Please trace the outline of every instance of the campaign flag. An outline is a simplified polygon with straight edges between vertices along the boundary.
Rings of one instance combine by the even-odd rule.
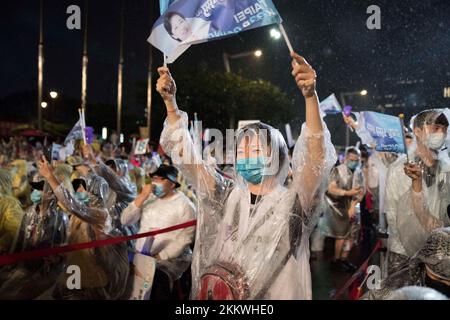
[[[148,137],[147,139],[141,139],[136,142],[136,146],[134,150],[134,154],[137,155],[142,155],[146,153],[147,151],[147,146],[149,141]]]
[[[170,5],[171,5],[178,0],[160,0],[160,14],[163,15],[164,13]]]
[[[320,103],[320,110],[322,115],[324,116],[328,114],[337,114],[342,112],[342,109],[334,93],[328,97],[321,102]]]
[[[280,24],[282,20],[274,5],[271,0],[180,0],[176,1],[160,1],[161,11],[168,2],[169,6],[155,23],[151,33],[147,41],[164,53],[167,58],[167,63],[172,63],[185,51],[192,45],[235,35],[241,32],[252,29],[273,24]]]
[[[358,127],[357,132],[364,144],[372,145],[372,144],[376,145],[375,150],[377,151],[384,152],[405,153],[405,146],[403,140],[403,129],[400,123],[400,119],[394,116],[373,112],[361,112],[359,113],[353,113],[356,115],[358,122]]]
[[[66,137],[64,143],[64,145],[66,145],[71,141],[83,139],[83,131],[81,123],[81,120],[79,120],[74,126]]]

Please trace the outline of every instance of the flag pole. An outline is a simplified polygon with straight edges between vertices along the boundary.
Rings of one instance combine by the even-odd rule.
[[[285,41],[290,52],[291,53],[295,52],[294,51],[293,47],[289,39],[282,23],[280,23],[279,26],[279,28],[282,34]]]
[[[406,145],[406,139],[404,127],[404,114],[399,114],[399,119],[401,127],[402,133],[402,139],[406,156],[407,158],[407,163],[409,163],[409,158],[408,151]]]
[[[80,123],[82,130],[82,135],[84,144],[87,144],[86,141],[85,125],[84,120],[84,114],[81,108],[78,109],[80,119]]]

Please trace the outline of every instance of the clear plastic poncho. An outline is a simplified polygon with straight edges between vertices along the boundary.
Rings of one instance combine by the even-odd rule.
[[[404,172],[404,165],[407,159],[405,155],[400,156],[398,160],[390,167],[387,179],[386,192],[386,215],[389,233],[388,244],[388,249],[395,253],[410,257],[422,247],[433,227],[438,226],[450,226],[450,219],[447,212],[450,201],[450,161],[447,151],[433,150],[425,146],[426,139],[420,143],[415,137],[415,143],[408,149],[409,160],[418,164],[423,168],[422,187],[422,193],[418,195],[412,189],[412,180]],[[420,122],[415,124],[420,126],[437,122],[442,113],[434,111],[421,118]],[[426,161],[432,161],[432,165],[426,165]],[[424,136],[429,134],[424,127]],[[415,122],[415,117],[410,121]]]
[[[16,250],[16,247],[18,242],[20,227],[23,217],[23,210],[20,203],[12,194],[12,180],[10,172],[4,169],[0,169],[0,253],[10,253]]]
[[[116,299],[121,298],[125,291],[129,271],[129,267],[125,242],[119,244],[75,251],[66,254],[68,265],[78,265],[81,270],[81,286],[84,290],[69,290],[66,286],[66,278],[69,276],[64,274],[56,292],[56,298],[65,299]],[[104,239],[120,235],[120,233],[113,229],[111,223],[111,218],[107,209],[106,201],[110,192],[108,185],[104,179],[91,172],[85,178],[89,200],[87,205],[79,202],[71,191],[62,184],[54,191],[58,199],[71,215],[69,226],[68,243],[80,243]]]
[[[95,166],[94,169],[98,175],[105,179],[108,184],[110,189],[107,205],[109,211],[112,218],[112,223],[113,227],[118,229],[125,235],[129,235],[136,234],[137,230],[137,226],[133,225],[129,226],[123,226],[120,221],[121,216],[123,211],[136,197],[137,190],[135,185],[131,181],[128,174],[128,165],[123,159],[114,159],[118,174],[102,162]],[[130,246],[133,247],[133,242],[130,242]]]
[[[235,181],[227,180],[211,166],[201,160],[200,150],[195,150],[188,128],[188,118],[186,113],[181,112],[181,118],[175,125],[170,125],[166,122],[161,137],[161,144],[165,152],[170,155],[175,164],[195,189],[198,199],[198,214],[196,240],[192,265],[192,285],[191,298],[196,299],[200,297],[207,298],[202,293],[202,277],[216,269],[229,271],[224,277],[234,283],[233,288],[237,293],[233,298],[246,299],[312,299],[309,261],[309,237],[319,217],[324,189],[320,187],[336,161],[336,153],[330,139],[330,135],[324,123],[324,133],[312,134],[305,125],[294,149],[292,163],[294,178],[289,188],[283,187],[289,168],[288,152],[285,141],[279,131],[269,126],[263,125],[267,131],[265,143],[270,139],[270,163],[278,161],[278,170],[273,177],[263,181],[261,186],[271,190],[252,206],[250,193],[247,184],[239,174],[235,173]],[[239,138],[244,133],[240,129],[235,136]],[[311,153],[313,149],[318,150],[317,154]]]
[[[67,237],[67,228],[69,220],[67,215],[60,206],[50,187],[46,184],[43,191],[41,203],[30,206],[25,212],[22,225],[21,239],[19,241],[21,251],[28,251],[38,249],[49,248],[65,244]],[[55,282],[64,269],[64,260],[63,256],[58,255],[25,261],[17,265],[15,269],[11,271],[7,280],[0,284],[0,299],[23,299],[27,300],[36,298],[54,285]]]
[[[15,197],[21,202],[23,208],[27,207],[31,204],[30,199],[30,186],[28,182],[28,166],[26,160],[14,160],[11,164],[12,181],[13,195]]]
[[[415,253],[405,266],[400,270],[382,281],[379,289],[375,289],[368,292],[364,298],[376,300],[387,299],[391,297],[397,289],[408,286],[418,286],[422,287],[427,286],[426,281],[427,273],[431,273],[444,280],[450,281],[450,228],[439,228],[430,233],[424,244],[419,251]]]

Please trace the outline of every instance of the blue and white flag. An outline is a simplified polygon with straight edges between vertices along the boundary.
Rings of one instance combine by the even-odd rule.
[[[358,113],[353,113],[357,116],[358,126],[357,132],[363,143],[370,145],[376,145],[375,150],[377,151],[384,152],[405,153],[405,147],[403,139],[403,129],[401,126],[399,117],[373,112],[362,112]]]
[[[334,93],[328,97],[321,102],[320,103],[320,109],[322,116],[323,117],[327,115],[328,114],[337,114],[342,112],[342,109]]]
[[[79,120],[74,126],[69,133],[65,139],[64,144],[65,145],[66,145],[71,141],[83,139],[83,131],[81,123],[81,120]]]
[[[160,0],[160,14],[163,15],[166,10],[167,10],[169,6],[173,4],[173,3],[177,1],[178,0]]]
[[[271,0],[179,0],[175,1],[160,1],[161,12],[168,5],[168,7],[154,25],[150,36],[147,41],[164,53],[167,57],[167,62],[172,63],[191,45],[222,38],[234,35],[244,31],[272,24],[280,24],[282,21],[280,16]]]

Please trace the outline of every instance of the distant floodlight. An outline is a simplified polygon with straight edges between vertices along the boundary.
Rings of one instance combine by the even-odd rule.
[[[121,142],[119,143],[122,143],[124,142],[124,136],[122,132],[120,135],[119,141]]]
[[[43,102],[45,101],[41,102],[41,106],[43,109],[47,108],[48,105],[47,102]]]
[[[368,91],[364,89],[365,90],[363,90],[360,92],[361,96],[364,96],[368,94]]]
[[[261,57],[262,55],[262,51],[260,50],[256,50],[254,53],[255,56],[257,57]]]
[[[53,99],[57,98],[58,97],[58,93],[55,91],[51,91],[50,93],[50,97]]]
[[[108,128],[104,127],[102,129],[102,139],[105,140],[107,139],[107,129]]]

